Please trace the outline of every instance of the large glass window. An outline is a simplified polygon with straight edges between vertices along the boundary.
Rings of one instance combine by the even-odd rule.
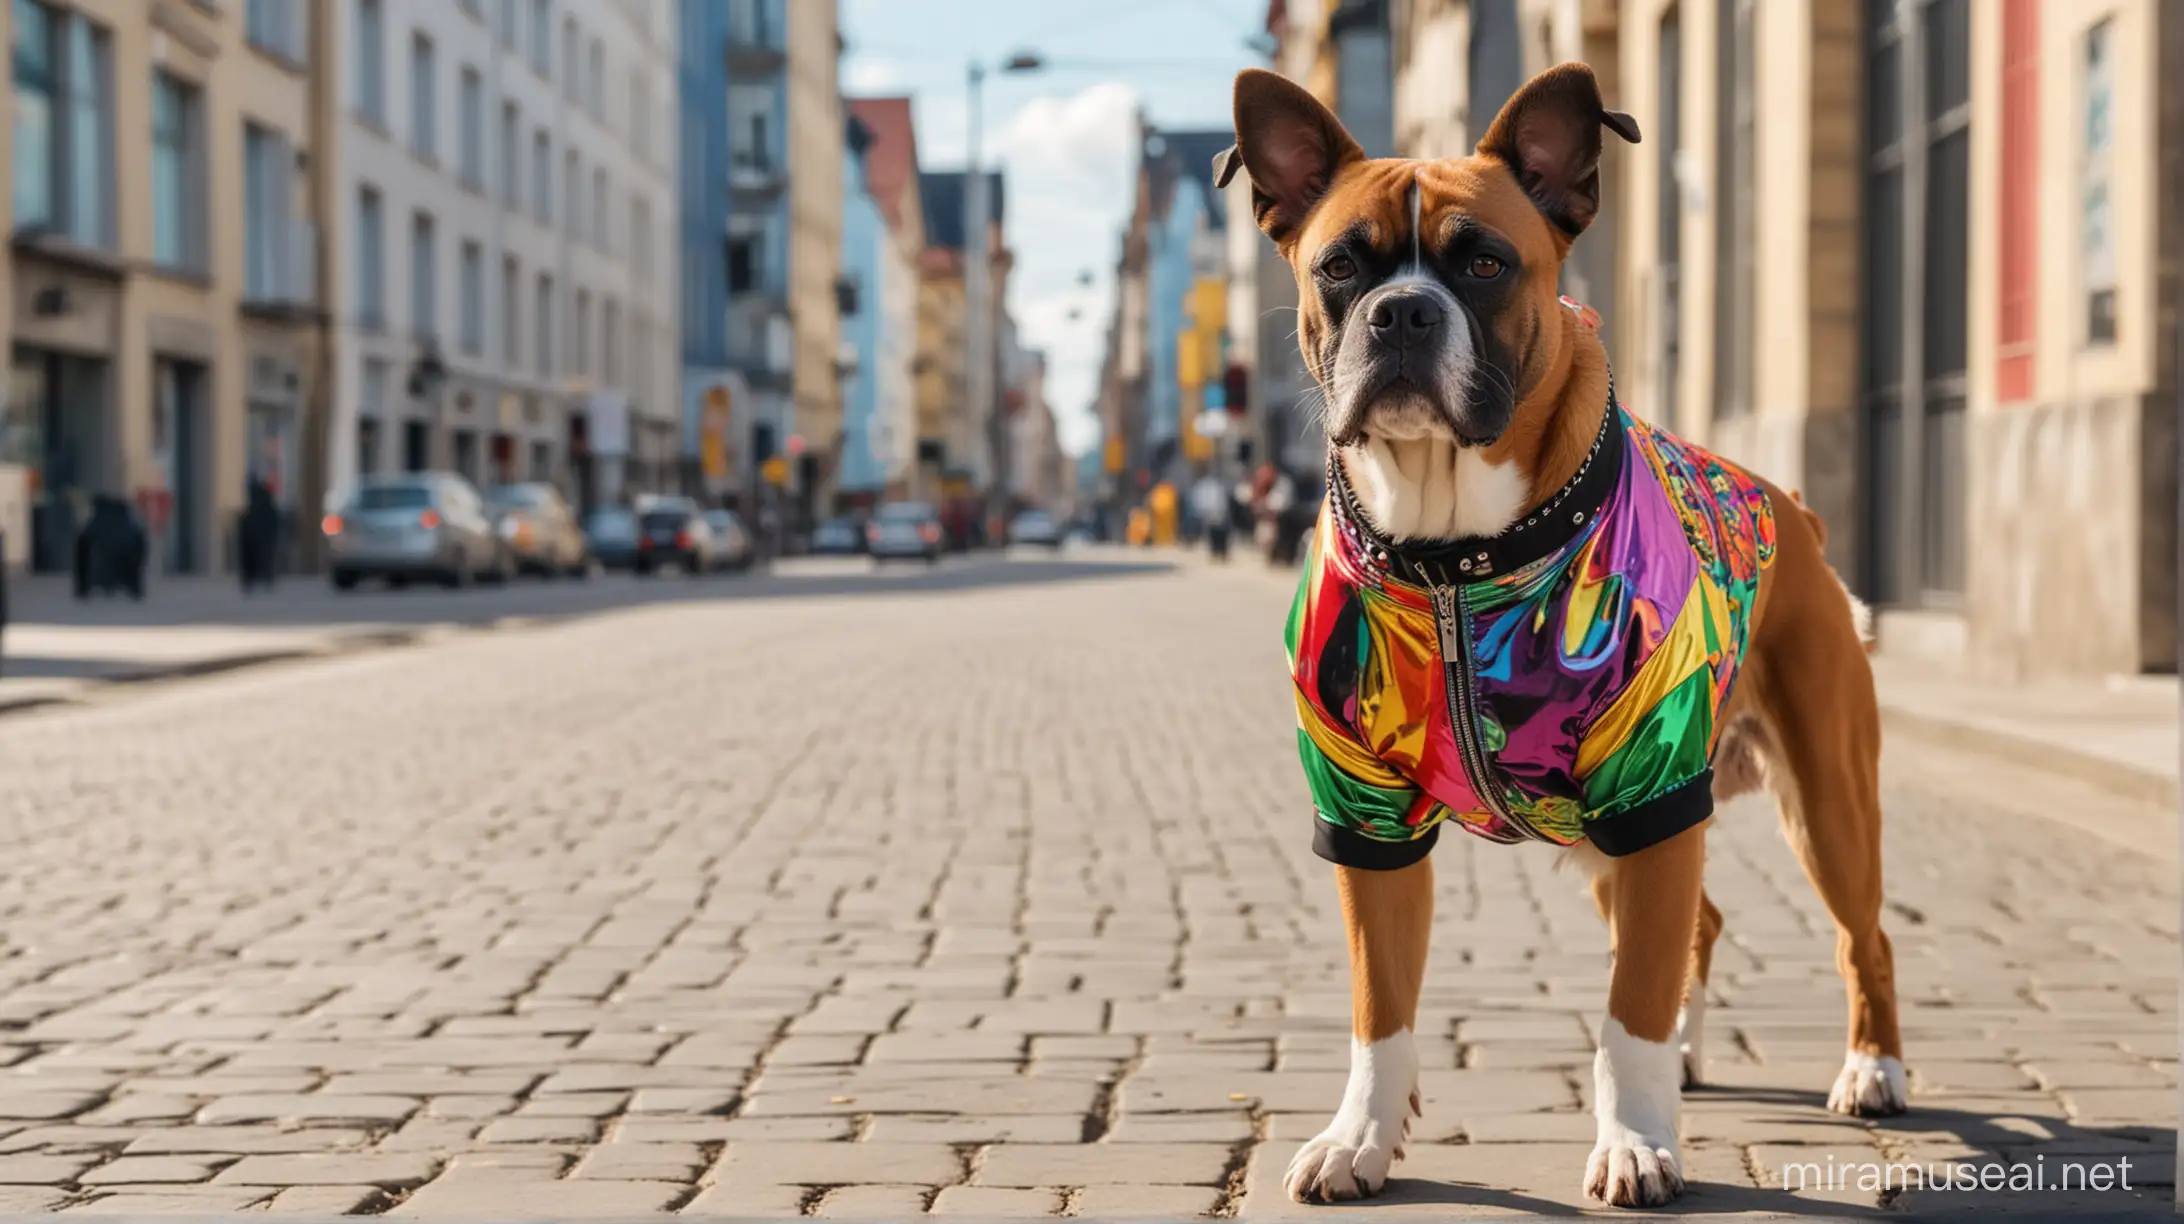
[[[245,227],[246,259],[245,298],[253,300],[279,300],[287,282],[288,261],[286,247],[290,232],[292,160],[286,138],[272,130],[245,123]]]
[[[202,246],[204,179],[198,153],[199,90],[166,72],[153,73],[152,156],[153,256],[155,263],[168,268],[202,269],[204,262]]]
[[[463,353],[474,356],[483,352],[484,310],[483,257],[481,245],[474,241],[465,241],[462,245],[459,270],[461,303],[460,344]]]
[[[383,207],[380,193],[368,186],[359,189],[357,204],[356,265],[355,271],[357,320],[360,326],[374,330],[384,326],[384,252]]]
[[[432,40],[419,32],[412,40],[410,136],[413,150],[427,159],[437,158],[436,56]]]
[[[549,274],[541,273],[537,276],[534,315],[537,370],[541,376],[550,376],[554,373],[553,294],[553,278]]]
[[[500,300],[500,311],[503,322],[503,348],[501,358],[504,368],[514,369],[520,360],[520,325],[519,304],[521,277],[519,260],[513,256],[505,256],[504,261]]]
[[[609,213],[609,198],[606,171],[602,166],[592,171],[592,208],[591,217],[592,239],[595,245],[603,251],[610,250]]]
[[[584,187],[580,156],[576,150],[572,149],[565,154],[564,180],[565,204],[565,222],[569,235],[578,240],[583,236],[582,210],[582,198]]]
[[[602,380],[608,387],[620,387],[622,374],[620,363],[621,338],[619,334],[621,326],[620,307],[613,297],[606,297],[602,304],[601,332],[602,346]]]
[[[412,254],[410,315],[413,334],[422,339],[435,337],[437,333],[436,303],[437,291],[436,232],[433,217],[420,211],[413,218],[411,250]]]
[[[575,296],[573,316],[572,343],[574,373],[581,375],[589,375],[591,371],[589,356],[591,312],[591,298],[588,290],[579,289]]]
[[[530,19],[531,33],[530,62],[533,69],[542,76],[549,74],[551,69],[551,46],[552,34],[550,14],[550,0],[532,0]]]
[[[303,0],[247,0],[245,17],[246,35],[253,45],[296,65],[305,63],[305,34],[308,18]]]
[[[551,203],[551,181],[552,175],[551,138],[544,126],[535,130],[533,145],[533,161],[532,208],[535,218],[543,224],[550,224],[552,218]]]
[[[459,100],[459,177],[464,184],[474,187],[482,185],[483,167],[483,84],[482,77],[476,68],[465,66],[461,74]]]
[[[360,115],[375,125],[385,127],[385,48],[383,0],[357,0],[355,29],[357,76],[357,108]]]
[[[521,198],[519,161],[520,129],[520,116],[516,102],[508,101],[502,107],[500,139],[501,175],[500,193],[503,205],[511,210],[520,208]]]
[[[108,32],[73,12],[55,10],[29,0],[13,0],[13,223],[17,231],[53,231],[80,245],[101,248],[112,246],[112,89]]]
[[[2082,264],[2081,271],[2085,301],[2085,342],[2089,345],[2113,345],[2117,336],[2115,247],[2112,190],[2114,55],[2112,44],[2113,18],[2093,26],[2085,35],[2081,101],[2083,142],[2080,171]]]

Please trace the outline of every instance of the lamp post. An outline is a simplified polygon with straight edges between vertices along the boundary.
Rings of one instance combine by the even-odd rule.
[[[973,420],[984,424],[989,452],[989,515],[1006,500],[1006,428],[993,394],[994,354],[988,239],[990,197],[980,161],[982,84],[988,68],[975,60],[967,68],[968,105],[967,162],[964,186],[964,246],[966,362],[966,406]],[[1037,72],[1046,61],[1036,52],[1018,51],[996,66],[1003,73]]]

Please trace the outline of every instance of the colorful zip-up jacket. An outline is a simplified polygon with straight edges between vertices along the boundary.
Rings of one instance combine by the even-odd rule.
[[[1712,812],[1710,757],[1744,649],[1762,571],[1774,555],[1774,519],[1765,491],[1747,472],[1628,415],[1611,392],[1600,435],[1579,474],[1539,510],[1492,539],[1398,545],[1379,539],[1359,512],[1338,462],[1285,632],[1300,722],[1298,745],[1318,817],[1315,851],[1356,868],[1395,869],[1424,857],[1447,818],[1495,841],[1540,840],[1565,846],[1587,839],[1610,855],[1632,854],[1701,822]]]

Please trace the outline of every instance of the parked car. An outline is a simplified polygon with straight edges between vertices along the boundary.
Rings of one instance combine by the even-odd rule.
[[[588,541],[573,512],[558,490],[548,484],[535,482],[499,486],[489,491],[485,500],[500,532],[512,551],[519,571],[550,578],[556,576],[587,577],[592,564]]]
[[[822,522],[815,531],[812,538],[812,552],[821,555],[853,555],[863,551],[864,536],[853,519],[846,517],[835,517]]]
[[[640,518],[634,510],[618,506],[597,508],[586,517],[583,527],[589,555],[607,571],[635,569],[641,532]]]
[[[715,509],[706,512],[703,517],[715,536],[718,546],[718,561],[722,568],[738,572],[749,569],[754,560],[754,549],[752,536],[735,512],[725,509]]]
[[[469,482],[452,473],[418,473],[365,479],[340,512],[326,517],[321,524],[328,543],[331,584],[340,591],[353,590],[364,578],[382,578],[397,587],[414,580],[432,580],[450,588],[465,586],[474,580],[505,581],[514,573],[515,557],[499,535],[481,496]]]
[[[634,570],[640,576],[649,576],[670,566],[690,575],[710,572],[720,567],[720,544],[713,530],[695,503],[683,497],[662,497],[651,500],[639,516],[640,527]]]
[[[1008,526],[1008,539],[1011,544],[1038,546],[1058,550],[1062,543],[1061,525],[1053,515],[1044,510],[1032,509],[1020,512]]]
[[[881,506],[867,526],[866,537],[867,548],[876,562],[897,558],[922,558],[929,564],[938,564],[944,545],[944,534],[939,516],[930,504],[919,502],[892,502]]]

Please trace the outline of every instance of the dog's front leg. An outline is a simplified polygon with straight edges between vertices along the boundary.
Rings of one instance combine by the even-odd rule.
[[[1616,1207],[1655,1207],[1673,1200],[1683,1189],[1677,1130],[1683,1065],[1675,1036],[1698,923],[1704,851],[1702,831],[1692,829],[1647,849],[1607,863],[1602,884],[1614,955],[1608,1012],[1595,1060],[1596,1145],[1585,1172],[1585,1192]]]
[[[1413,1030],[1427,957],[1433,898],[1430,859],[1391,872],[1337,866],[1336,879],[1348,937],[1353,987],[1353,1036],[1351,1070],[1341,1106],[1328,1126],[1298,1152],[1286,1172],[1285,1189],[1297,1201],[1336,1201],[1366,1197],[1379,1193],[1421,1106],[1418,1090],[1418,1058]]]

